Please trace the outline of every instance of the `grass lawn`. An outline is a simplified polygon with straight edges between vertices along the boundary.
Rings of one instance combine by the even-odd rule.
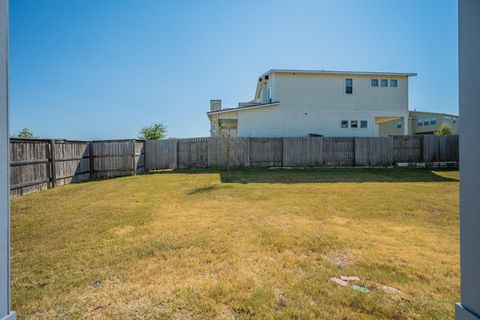
[[[21,319],[71,319],[82,318],[105,319],[211,319],[258,319],[452,319],[455,302],[459,300],[459,171],[379,169],[244,170],[204,170],[169,172],[68,185],[12,200],[12,264],[13,306]],[[371,289],[367,294],[334,284],[329,278],[354,274],[362,279],[356,284]],[[382,285],[398,288],[402,293],[384,292]]]

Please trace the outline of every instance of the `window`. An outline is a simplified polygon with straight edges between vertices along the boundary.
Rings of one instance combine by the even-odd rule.
[[[391,79],[390,82],[390,87],[397,87],[397,83],[398,84],[396,79]]]
[[[351,120],[350,123],[350,127],[353,128],[358,128],[358,121],[356,120]]]
[[[272,101],[272,93],[271,86],[268,86],[268,100],[269,98],[268,102],[271,103]]]
[[[424,119],[423,121],[423,125],[426,126],[430,125],[430,119],[426,118],[428,119]]]
[[[423,120],[418,120],[417,122],[417,126],[423,126]]]
[[[388,87],[388,80],[386,79],[381,79],[381,87]]]
[[[437,123],[437,119],[435,116],[433,119],[432,117],[430,121],[431,125],[436,125]]]
[[[348,128],[348,120],[341,120],[341,128]]]
[[[456,124],[457,120],[457,118],[453,118],[453,124]]]
[[[402,121],[398,121],[396,125],[396,126],[398,129],[402,128]]]
[[[368,128],[368,121],[366,120],[361,120],[360,123],[360,128]]]
[[[349,78],[345,79],[345,93],[348,94],[352,94],[353,92],[353,79]]]
[[[374,87],[378,87],[378,79],[371,79],[371,86]]]

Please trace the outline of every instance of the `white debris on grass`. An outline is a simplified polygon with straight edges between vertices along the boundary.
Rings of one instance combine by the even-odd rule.
[[[360,279],[359,277],[355,276],[340,276],[340,279],[346,281],[359,281]]]
[[[385,285],[381,285],[380,288],[387,293],[394,294],[403,294],[403,292],[399,289]]]
[[[343,286],[347,286],[348,284],[348,282],[335,277],[331,278],[330,280],[333,282],[339,285]]]

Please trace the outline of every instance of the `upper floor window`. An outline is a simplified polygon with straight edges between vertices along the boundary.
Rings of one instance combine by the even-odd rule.
[[[396,79],[391,79],[390,82],[390,87],[397,87],[397,83],[398,84]]]
[[[436,125],[437,121],[437,119],[438,118],[434,117],[430,119],[430,124],[432,125]]]
[[[366,120],[361,120],[360,123],[360,128],[368,128],[368,121]]]
[[[271,103],[272,101],[272,93],[271,86],[268,86],[268,102]]]
[[[341,128],[348,128],[348,120],[341,120]]]
[[[378,87],[378,79],[371,79],[371,86],[374,87]]]
[[[430,125],[430,119],[426,118],[428,119],[424,119],[423,124],[425,126],[426,126]]]
[[[381,87],[388,87],[388,80],[386,79],[381,79]]]
[[[402,121],[398,121],[396,125],[396,126],[398,129],[402,128]]]
[[[417,126],[423,126],[423,120],[418,120],[417,122]]]
[[[356,120],[351,120],[350,123],[350,127],[353,128],[358,128],[358,121]]]
[[[345,93],[348,94],[352,94],[353,92],[353,79],[349,78],[345,79]]]

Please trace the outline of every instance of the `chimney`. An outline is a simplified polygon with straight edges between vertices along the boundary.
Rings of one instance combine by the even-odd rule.
[[[221,110],[222,106],[221,108],[222,100],[210,100],[210,111],[217,111]]]

